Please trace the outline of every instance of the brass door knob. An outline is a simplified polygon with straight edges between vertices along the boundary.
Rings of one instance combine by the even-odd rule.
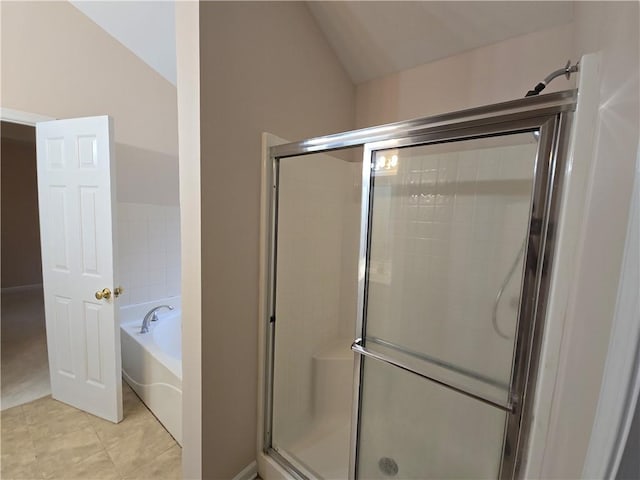
[[[111,292],[109,288],[104,288],[104,289],[95,293],[95,297],[97,300],[106,299],[108,300],[111,296]]]
[[[117,297],[123,293],[124,292],[124,288],[120,286],[114,289],[114,296]]]

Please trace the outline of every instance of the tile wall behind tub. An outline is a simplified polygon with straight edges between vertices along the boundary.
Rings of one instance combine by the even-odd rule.
[[[125,291],[121,298],[121,306],[142,303],[159,299],[180,295],[180,215],[178,206],[171,206],[131,203],[118,203],[118,261],[120,284],[124,287]]]

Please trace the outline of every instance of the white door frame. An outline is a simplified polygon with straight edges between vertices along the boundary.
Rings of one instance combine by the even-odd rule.
[[[200,31],[198,2],[175,2],[176,26],[177,87],[179,164],[181,236],[181,283],[183,330],[182,336],[183,348],[183,376],[182,383],[183,395],[182,422],[183,434],[182,455],[183,479],[202,478],[204,460],[202,445],[203,418],[202,389],[202,364],[201,325],[202,321],[201,244],[201,216],[200,101]]]
[[[37,122],[55,120],[56,118],[34,113],[27,112],[6,108],[0,107],[0,120],[5,122],[26,125],[35,127]]]

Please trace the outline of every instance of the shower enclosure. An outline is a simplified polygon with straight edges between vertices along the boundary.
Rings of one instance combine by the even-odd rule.
[[[568,132],[576,100],[576,91],[566,91],[428,118],[370,128],[271,147],[268,180],[270,188],[269,261],[265,315],[264,450],[294,478],[424,479],[429,478],[517,478],[526,459],[528,434],[532,419],[532,405],[548,292]]]

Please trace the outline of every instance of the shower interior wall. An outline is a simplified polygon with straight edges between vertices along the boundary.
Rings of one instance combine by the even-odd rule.
[[[276,315],[276,369],[274,393],[275,413],[274,436],[279,443],[288,445],[294,443],[306,434],[318,420],[326,420],[317,407],[322,401],[321,397],[336,395],[340,397],[338,410],[334,410],[347,424],[351,398],[351,386],[342,382],[342,392],[329,391],[322,385],[323,367],[332,368],[331,357],[342,356],[343,362],[338,361],[339,367],[351,368],[350,349],[355,329],[357,274],[359,232],[360,180],[361,163],[346,161],[334,156],[320,154],[281,160],[279,185],[278,252]]]
[[[526,234],[536,144],[532,135],[530,143],[478,149],[474,142],[453,143],[401,151],[397,176],[377,178],[373,214],[389,212],[390,218],[373,218],[372,262],[377,262],[378,272],[370,274],[371,284],[369,298],[368,323],[378,338],[390,339],[414,350],[437,357],[497,379],[508,379],[511,367],[512,340],[495,341],[501,337],[492,326],[492,313],[497,294],[516,258],[522,266],[522,257],[518,255]],[[498,328],[506,337],[513,338],[521,272],[520,267],[508,282],[497,311]]]

